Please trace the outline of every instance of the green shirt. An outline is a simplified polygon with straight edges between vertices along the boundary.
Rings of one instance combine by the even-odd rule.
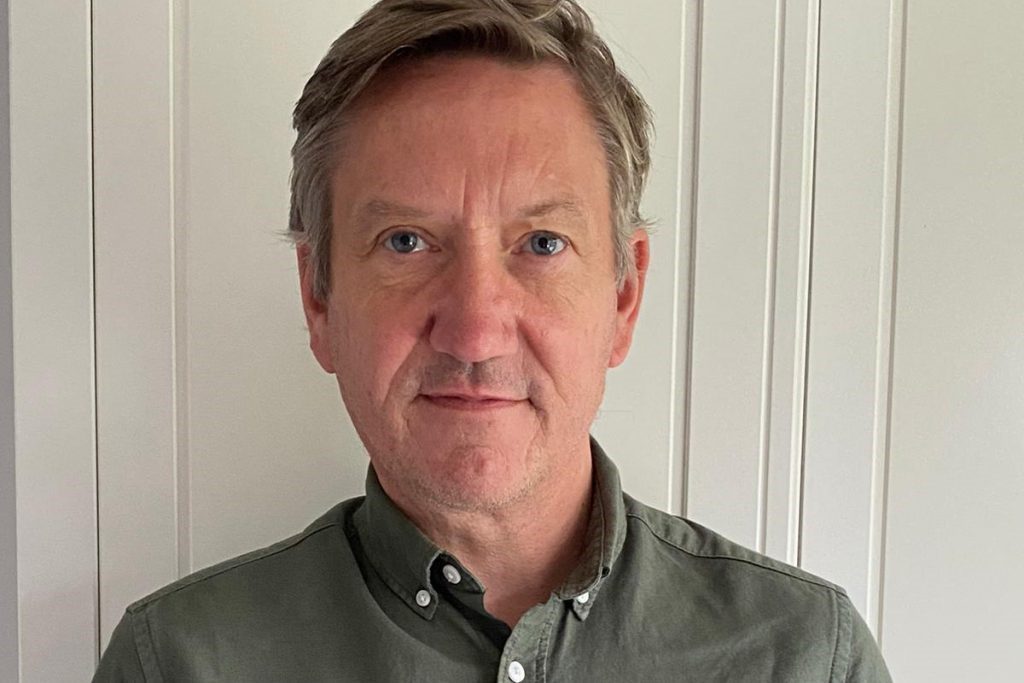
[[[746,549],[694,523],[645,506],[621,492],[617,469],[593,441],[594,491],[585,557],[560,589],[525,613],[513,629],[486,613],[483,587],[466,567],[422,535],[385,495],[371,467],[365,497],[344,501],[291,539],[195,573],[129,606],[102,659],[94,681],[498,681],[890,681],[876,644],[841,587]]]

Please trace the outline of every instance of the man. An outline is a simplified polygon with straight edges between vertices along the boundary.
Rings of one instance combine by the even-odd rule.
[[[334,44],[308,83],[296,109],[291,224],[312,351],[324,370],[336,375],[342,397],[371,459],[365,497],[343,502],[294,538],[189,576],[130,606],[100,664],[95,680],[380,681],[591,681],[681,680],[878,681],[889,677],[872,638],[841,588],[730,543],[700,526],[648,508],[622,494],[614,465],[587,434],[602,397],[605,372],[627,355],[643,292],[649,247],[638,206],[648,167],[649,114],[644,101],[619,71],[583,11],[569,0],[382,0]]]

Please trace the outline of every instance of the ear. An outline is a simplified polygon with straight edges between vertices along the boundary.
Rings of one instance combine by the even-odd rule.
[[[312,265],[310,247],[305,244],[299,244],[296,249],[300,284],[301,298],[310,338],[310,347],[316,359],[324,370],[329,373],[334,374],[333,362],[330,351],[330,335],[328,323],[328,304],[319,300],[315,297],[313,289],[313,279],[314,269]]]
[[[649,265],[649,238],[646,230],[639,228],[629,237],[630,251],[634,264],[633,272],[627,276],[617,294],[616,327],[612,350],[609,360],[609,367],[616,367],[624,361],[631,345],[633,333],[638,315],[644,289],[646,276]]]

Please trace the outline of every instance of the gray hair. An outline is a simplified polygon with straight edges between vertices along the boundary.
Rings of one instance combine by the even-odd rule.
[[[398,59],[413,59],[456,52],[481,54],[523,64],[555,61],[565,67],[575,78],[596,125],[608,164],[616,272],[619,284],[636,268],[628,239],[633,229],[647,225],[638,209],[650,165],[651,111],[641,95],[616,65],[609,47],[596,33],[592,21],[575,0],[380,0],[332,44],[304,89],[294,109],[293,124],[298,136],[292,148],[291,203],[288,234],[295,243],[309,245],[314,297],[325,302],[330,293],[331,179],[343,155],[337,144],[346,113],[382,68]]]

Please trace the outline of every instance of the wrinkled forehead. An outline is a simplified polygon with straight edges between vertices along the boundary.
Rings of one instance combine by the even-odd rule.
[[[417,102],[423,111],[441,117],[449,110],[472,101],[480,102],[484,108],[475,122],[480,127],[493,118],[494,113],[515,106],[520,117],[533,115],[532,123],[539,123],[538,119],[571,121],[574,126],[589,125],[596,132],[596,123],[591,115],[576,77],[564,64],[552,59],[527,61],[473,52],[454,52],[428,55],[411,55],[394,59],[385,64],[351,103],[346,119],[350,121],[362,115],[383,116],[397,102]]]
[[[556,63],[524,65],[483,56],[439,56],[404,64],[380,78],[362,94],[339,140],[338,174],[357,185],[375,185],[377,191],[390,191],[390,186],[432,188],[441,194],[454,185],[464,185],[477,181],[545,185],[564,194],[578,193],[581,188],[596,188],[599,195],[591,199],[597,205],[606,206],[607,169],[598,133],[571,75]]]

